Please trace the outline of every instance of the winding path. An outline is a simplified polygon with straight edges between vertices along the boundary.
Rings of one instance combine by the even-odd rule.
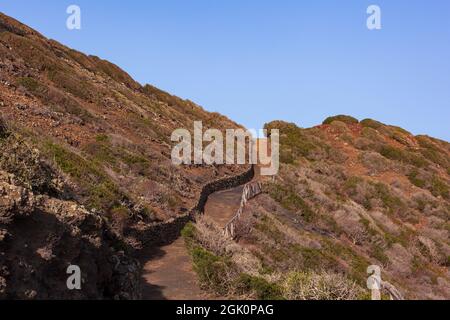
[[[176,241],[166,246],[152,249],[144,253],[141,258],[141,262],[143,266],[142,283],[141,284],[143,289],[142,296],[143,300],[202,300],[211,298],[201,290],[197,280],[197,276],[193,269],[190,256],[185,246],[183,238],[179,237]],[[214,193],[209,196],[205,208],[205,214],[211,217],[220,227],[224,227],[229,220],[233,217],[240,204],[243,186],[240,186],[235,188]]]

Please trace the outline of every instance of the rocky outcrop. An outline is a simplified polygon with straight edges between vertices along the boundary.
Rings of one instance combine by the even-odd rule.
[[[109,229],[102,218],[73,202],[61,200],[44,195],[38,195],[17,184],[15,176],[0,170],[0,299],[101,299],[105,298],[118,299],[136,299],[140,297],[139,278],[139,263],[120,250],[121,243]],[[67,268],[70,264],[80,266],[82,283],[81,290],[69,290],[66,283],[68,277]]]

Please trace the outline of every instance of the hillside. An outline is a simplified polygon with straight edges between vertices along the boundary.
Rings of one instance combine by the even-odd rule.
[[[191,248],[195,266],[205,288],[220,295],[228,294],[235,297],[305,299],[366,299],[370,297],[366,286],[368,265],[379,265],[382,270],[381,278],[395,286],[406,299],[450,299],[450,244],[449,240],[450,202],[450,144],[427,136],[414,136],[403,129],[367,119],[360,122],[348,116],[337,116],[325,120],[323,125],[307,129],[300,128],[294,124],[278,121],[267,124],[266,128],[280,128],[281,166],[279,176],[262,179],[264,193],[249,201],[236,228],[236,242],[213,236],[221,231],[212,217],[206,217],[185,229],[185,235]],[[216,278],[216,274],[226,274],[228,279]]]
[[[150,85],[141,86],[115,64],[72,50],[44,36],[11,18],[0,13],[0,175],[1,179],[0,228],[0,298],[32,298],[77,297],[63,288],[48,290],[57,280],[66,278],[65,268],[71,263],[77,263],[90,270],[85,281],[91,287],[81,293],[81,297],[98,298],[115,296],[113,288],[105,288],[111,280],[116,257],[142,248],[147,238],[164,240],[165,234],[150,234],[156,225],[186,214],[197,203],[202,186],[210,181],[244,172],[247,168],[235,166],[173,166],[171,160],[171,132],[178,128],[193,128],[193,121],[203,121],[204,127],[225,128],[237,128],[237,124],[218,114],[207,112],[193,102],[180,99]],[[17,269],[18,260],[26,267],[22,271]],[[66,237],[74,237],[70,242]]]
[[[280,130],[280,173],[273,177],[261,177],[248,166],[228,165],[206,165],[174,166],[171,161],[171,133],[178,128],[193,129],[193,121],[202,121],[205,128],[239,128],[238,124],[219,114],[207,112],[193,102],[181,99],[152,86],[139,84],[117,66],[107,61],[75,51],[47,38],[17,21],[0,13],[0,299],[138,299],[144,297],[211,297],[253,299],[369,299],[366,283],[368,265],[379,265],[382,269],[382,279],[395,286],[406,299],[450,299],[450,143],[426,136],[415,136],[400,128],[368,119],[360,121],[348,116],[335,116],[312,128],[300,128],[295,124],[276,120],[265,127]],[[239,208],[244,185],[250,181],[262,187],[262,192],[249,199],[236,226],[234,239],[225,236],[223,227]],[[82,290],[66,290],[67,266],[77,264],[83,272]],[[187,223],[199,208],[206,210],[194,223]],[[179,237],[182,227],[186,247]]]

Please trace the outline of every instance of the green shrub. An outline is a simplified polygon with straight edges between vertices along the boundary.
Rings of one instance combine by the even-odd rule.
[[[279,230],[267,216],[263,216],[263,217],[260,222],[256,224],[255,228],[267,236],[271,238],[277,242],[281,242],[283,241],[285,237],[283,233]]]
[[[280,121],[276,121],[271,123],[265,124],[264,129],[270,130],[273,129],[280,129],[280,160],[282,163],[293,164],[299,157],[303,157],[309,160],[317,160],[317,156],[329,156],[331,148],[321,140],[320,133],[322,132],[311,129],[303,129],[298,127],[292,123],[285,123]]]
[[[279,184],[269,184],[268,188],[270,196],[275,200],[281,204],[285,209],[296,211],[300,211],[305,220],[309,222],[313,221],[315,218],[315,213],[313,209],[301,198],[300,198],[292,187],[283,186]]]
[[[109,140],[109,136],[105,134],[100,134],[96,136],[96,141],[99,142],[108,142]]]
[[[365,119],[360,122],[360,124],[364,127],[366,127],[371,128],[376,130],[384,126],[384,124],[380,122],[370,119]]]
[[[405,153],[401,149],[387,145],[383,146],[382,147],[380,153],[380,154],[389,159],[393,160],[406,162],[407,159]]]
[[[408,175],[408,178],[411,183],[420,188],[424,188],[426,185],[426,181],[418,177],[419,173],[417,169],[413,169]]]
[[[330,124],[335,121],[339,121],[343,122],[347,124],[356,124],[360,122],[355,118],[347,115],[339,115],[335,116],[329,117],[323,121],[324,126],[325,125]]]
[[[118,205],[124,196],[120,190],[104,171],[97,165],[95,161],[90,160],[72,152],[62,146],[46,140],[43,147],[49,159],[53,159],[56,164],[62,171],[70,176],[80,189],[80,194],[84,195],[87,207],[106,211]]]
[[[446,183],[436,176],[434,176],[431,182],[431,190],[430,190],[435,197],[440,196],[446,199],[449,198],[450,194],[449,193],[449,187]]]
[[[264,278],[252,276],[247,274],[241,274],[237,281],[237,287],[241,294],[252,292],[256,295],[257,299],[262,300],[280,300],[283,298],[281,294],[281,288],[277,284],[271,283],[264,279]]]
[[[373,196],[381,200],[386,208],[392,213],[395,213],[405,208],[406,207],[402,200],[399,198],[393,195],[392,194],[390,190],[385,184],[381,183],[375,183],[374,185],[376,194]]]
[[[184,239],[186,244],[188,247],[192,247],[192,244],[195,242],[196,238],[196,229],[193,223],[192,222],[188,222],[190,223],[187,223],[183,229],[182,228],[181,234]]]
[[[389,263],[389,258],[385,253],[384,249],[381,246],[377,245],[373,245],[370,252],[371,256],[373,257],[385,265]]]
[[[17,134],[11,134],[7,131],[0,141],[0,169],[10,173],[14,174],[21,186],[29,188],[36,192],[48,194],[57,193],[53,180],[57,177],[55,171],[43,158],[39,150],[26,140]]]
[[[225,276],[231,267],[230,263],[223,258],[215,255],[207,250],[197,246],[191,249],[191,253],[193,262],[194,269],[198,275],[201,285],[207,289],[211,290],[221,295],[225,295],[229,293],[230,284]]]
[[[37,92],[40,87],[38,81],[33,78],[29,77],[23,77],[17,79],[17,84],[22,86],[32,93]]]
[[[424,167],[429,163],[421,155],[411,152],[400,149],[392,146],[385,145],[381,147],[380,154],[386,158],[415,166],[420,168]]]
[[[7,124],[1,116],[0,117],[0,139],[6,139],[9,135],[10,134],[9,129]]]

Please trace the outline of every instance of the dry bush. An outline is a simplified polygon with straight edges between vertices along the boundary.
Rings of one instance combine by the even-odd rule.
[[[255,223],[253,216],[249,214],[242,214],[240,220],[239,218],[235,224],[235,240],[238,241],[242,238],[249,236],[252,230]]]
[[[363,291],[356,283],[339,274],[333,274],[325,272],[318,273],[292,272],[291,271],[282,283],[283,296],[289,300],[355,300],[362,295]]]
[[[434,241],[428,238],[419,235],[418,240],[419,244],[418,242],[419,249],[431,262],[439,264],[443,264],[445,260],[445,259],[439,251]]]
[[[196,234],[196,239],[201,246],[218,255],[224,255],[230,250],[230,246],[235,246],[234,242],[231,241],[223,236],[222,231],[213,221],[210,217],[202,215],[197,220],[195,226],[197,231]]]
[[[202,216],[198,218],[195,226],[196,228],[196,232],[195,237],[197,242],[204,248],[220,256],[228,256],[236,268],[241,272],[252,275],[258,275],[258,273],[261,268],[261,264],[259,260],[247,250],[235,242],[228,239],[223,236],[222,231],[212,220],[209,216]]]
[[[388,171],[391,168],[389,160],[388,160],[379,154],[375,152],[364,152],[360,155],[360,159],[363,165],[368,169],[369,169],[371,174],[376,174]]]

